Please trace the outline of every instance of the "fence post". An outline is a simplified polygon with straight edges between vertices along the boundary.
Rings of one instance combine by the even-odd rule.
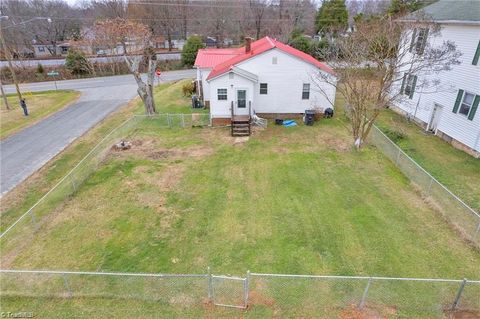
[[[368,293],[372,280],[372,278],[369,278],[367,284],[363,293],[362,298],[358,306],[359,309],[362,309],[364,307]]]
[[[397,156],[395,161],[395,165],[398,166],[398,164],[401,152],[401,149],[397,146],[398,151]]]
[[[212,280],[213,280],[212,276],[211,269],[212,268],[208,267],[208,298],[210,302],[213,302],[213,284]]]
[[[167,119],[168,127],[171,128],[171,120],[170,115],[171,114],[167,113]]]
[[[462,293],[467,282],[467,279],[463,279],[463,280],[458,291],[453,304],[452,306],[452,310],[455,310],[457,307],[459,303]]]
[[[68,294],[68,297],[71,298],[72,296],[72,292],[68,281],[67,274],[65,273],[63,273],[63,279],[65,288]]]
[[[38,225],[36,219],[35,214],[33,210],[32,209],[30,213],[31,215],[32,222],[34,229],[34,231],[38,231]]]
[[[184,129],[185,125],[185,120],[183,112],[181,115],[182,117],[182,126]]]
[[[73,189],[74,192],[78,191],[77,190],[76,186],[75,181],[72,174],[71,173],[70,178]]]
[[[247,274],[244,284],[244,299],[245,297],[244,303],[244,307],[247,308],[248,304],[249,292],[250,276],[250,272],[248,269]]]
[[[431,187],[433,183],[433,177],[430,177],[430,181],[427,191],[427,193],[425,193],[429,196],[431,191]]]
[[[478,235],[480,233],[480,221],[476,229],[476,230],[473,235],[472,239],[474,240],[472,241],[476,241],[477,234]]]

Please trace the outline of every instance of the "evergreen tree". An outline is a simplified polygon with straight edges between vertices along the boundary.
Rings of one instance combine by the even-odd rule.
[[[335,33],[339,31],[343,31],[347,29],[348,25],[348,13],[346,5],[344,0],[325,0],[322,5],[317,14],[315,23],[317,32],[324,33]]]
[[[65,60],[65,66],[72,74],[77,75],[86,74],[90,73],[91,69],[89,62],[83,53],[79,51],[72,49],[70,50],[69,50]]]
[[[203,43],[200,37],[196,36],[193,36],[189,37],[183,48],[182,53],[181,60],[182,58],[182,63],[187,66],[193,66],[193,65],[195,61],[198,50],[204,47]]]

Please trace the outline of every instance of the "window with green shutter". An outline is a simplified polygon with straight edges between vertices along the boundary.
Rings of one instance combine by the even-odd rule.
[[[468,119],[471,120],[473,120],[475,116],[475,114],[478,108],[478,106],[480,102],[480,95],[476,95],[473,102],[472,106],[468,115]]]
[[[455,102],[454,107],[452,111],[454,112],[452,113],[457,113],[460,105],[460,103],[463,97],[464,90],[461,90],[461,88],[458,92],[457,97]]]
[[[477,45],[477,47],[472,63],[474,65],[478,65],[478,64],[480,57],[480,40]]]
[[[456,113],[464,115],[470,120],[473,120],[474,118],[480,102],[480,95],[476,95],[465,91],[460,89],[458,92],[457,96],[453,110],[453,113]]]
[[[401,90],[402,94],[407,95],[411,100],[413,97],[414,92],[417,80],[417,76],[416,75],[408,74],[406,73],[402,82],[402,86]]]

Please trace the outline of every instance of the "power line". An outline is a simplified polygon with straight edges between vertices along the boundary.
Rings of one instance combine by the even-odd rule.
[[[52,21],[57,20],[91,20],[112,19],[116,18],[110,18],[88,17],[58,17],[50,16]],[[171,20],[177,20],[184,21],[184,18],[179,18],[175,17],[169,18],[131,18],[129,17],[124,20],[143,21],[148,21]],[[287,18],[262,18],[262,21],[291,21],[291,19]],[[188,19],[189,21],[193,20],[210,21],[218,21],[220,18],[199,18],[197,19],[189,17]],[[240,18],[242,19],[235,19],[235,21],[246,20],[256,20],[255,18],[251,17]],[[36,17],[30,16],[8,16],[14,18],[34,18]]]

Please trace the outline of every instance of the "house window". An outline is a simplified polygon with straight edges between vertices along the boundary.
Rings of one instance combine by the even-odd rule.
[[[403,77],[401,89],[401,94],[407,95],[412,100],[415,89],[417,80],[417,76],[411,74],[405,73],[404,77]]]
[[[277,57],[272,57],[272,64],[277,64],[278,62],[278,61]]]
[[[453,110],[453,113],[459,113],[465,115],[469,120],[473,120],[476,112],[480,103],[480,95],[476,95],[471,93],[465,92],[464,90],[460,89],[458,92],[457,96]]]
[[[268,94],[268,84],[266,83],[260,83],[260,94]]]
[[[304,83],[303,85],[302,94],[302,98],[303,100],[307,100],[309,99],[310,91],[310,84],[308,83]]]
[[[217,89],[217,99],[220,100],[227,100],[227,89],[225,88],[220,88],[222,89]]]
[[[459,113],[468,116],[469,113],[474,101],[475,95],[467,92],[465,92],[463,96],[462,102],[461,102],[460,106]]]
[[[420,55],[424,53],[425,48],[428,35],[428,28],[417,28],[413,30],[411,46],[410,47],[410,51],[411,53],[414,49],[416,53]]]
[[[231,72],[229,74],[229,79],[234,79],[234,74],[235,73]]]
[[[478,65],[478,64],[480,57],[480,40],[477,45],[477,48],[473,58],[472,63],[474,65]]]
[[[38,49],[39,52],[45,52],[45,47],[43,46],[39,46]]]

